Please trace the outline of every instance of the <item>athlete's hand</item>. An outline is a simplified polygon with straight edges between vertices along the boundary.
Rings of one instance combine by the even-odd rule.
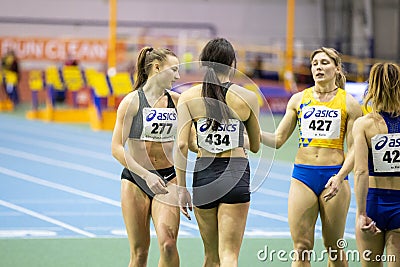
[[[357,220],[357,226],[361,231],[365,233],[369,233],[374,235],[380,233],[381,231],[376,225],[376,224],[371,218],[366,215],[358,215]]]
[[[191,220],[191,218],[189,214],[188,209],[191,211],[192,211],[192,203],[190,194],[186,188],[178,188],[179,206],[182,213],[190,220]]]
[[[327,193],[322,197],[327,201],[335,197],[338,192],[343,181],[343,180],[336,175],[333,175],[328,181],[325,186],[326,189],[329,189]]]
[[[149,174],[144,178],[147,184],[147,185],[154,194],[167,194],[168,192],[167,188],[166,190],[166,185],[164,181],[157,175],[153,173],[149,172]]]

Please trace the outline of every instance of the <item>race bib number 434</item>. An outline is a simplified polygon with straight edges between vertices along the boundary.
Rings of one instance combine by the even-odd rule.
[[[207,119],[199,119],[197,122],[197,137],[199,146],[205,149],[210,152],[214,153],[218,153],[232,149],[238,147],[239,143],[239,137],[240,121],[236,119],[229,119],[229,122],[226,124],[221,124],[216,131],[212,130],[211,123],[208,123]]]
[[[340,109],[331,109],[324,106],[312,106],[310,107],[305,107],[302,109],[301,124],[301,137],[304,138],[330,139],[336,139],[340,138],[341,113]]]
[[[394,134],[381,134],[374,136],[371,140],[371,146],[373,158],[374,168],[374,172],[400,172],[400,133]]]

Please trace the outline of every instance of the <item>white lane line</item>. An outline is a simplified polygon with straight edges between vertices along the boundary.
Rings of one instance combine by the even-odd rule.
[[[27,136],[22,137],[14,136],[2,133],[0,133],[0,140],[9,140],[23,144],[26,144],[30,146],[37,146],[62,152],[63,153],[67,153],[98,159],[112,162],[116,162],[114,158],[113,159],[111,155],[111,151],[109,154],[105,153],[101,153],[72,147],[67,145],[63,145],[55,142],[43,141],[37,139],[26,137]]]
[[[120,202],[112,200],[108,198],[87,192],[79,190],[66,186],[48,181],[15,171],[1,167],[0,168],[0,173],[1,173],[17,178],[38,184],[56,189],[77,195],[96,200],[100,202],[106,203],[114,206],[121,207]],[[286,217],[254,209],[250,209],[249,212],[250,214],[257,215],[268,218],[273,219],[280,221],[286,222],[288,221]],[[191,229],[198,230],[198,226],[194,224],[183,221],[181,221],[181,224]],[[277,191],[279,196],[285,194],[285,193]],[[321,226],[316,226],[317,229],[322,230]]]
[[[284,222],[288,222],[288,218],[287,217],[275,214],[274,214],[267,212],[254,209],[249,209],[249,214],[261,216],[266,218],[273,219]]]
[[[88,144],[98,146],[103,146],[111,144],[111,132],[110,134],[109,141],[104,141],[99,138],[94,138],[92,137],[83,130],[67,128],[68,127],[60,127],[56,128],[52,127],[48,127],[48,125],[40,125],[40,127],[32,127],[22,123],[18,125],[14,124],[0,124],[0,129],[4,127],[4,130],[9,131],[14,130],[19,132],[15,134],[21,135],[29,133],[30,136],[35,135],[39,136],[43,139],[46,139],[46,137],[60,139],[60,142],[64,142],[64,143],[69,141],[75,143],[79,142],[80,143]],[[87,133],[95,133],[88,129]]]
[[[254,209],[249,209],[249,214],[261,216],[266,218],[273,219],[284,222],[288,222],[288,218],[287,217],[267,212]],[[344,235],[351,238],[355,238],[355,235],[350,233],[346,233],[345,231]],[[316,225],[315,228],[317,230],[322,231],[322,227],[320,225]]]
[[[259,230],[255,229],[257,230],[246,230],[244,234],[245,237],[258,237],[262,236],[263,237],[291,237],[290,232],[286,231],[279,231],[275,232]]]
[[[80,190],[67,186],[52,182],[42,179],[29,175],[19,172],[2,167],[0,167],[0,173],[23,180],[41,185],[47,187],[48,187],[76,195],[94,200],[114,206],[121,208],[120,202],[95,194]],[[182,225],[195,230],[198,230],[198,226],[189,222],[181,221],[181,225]]]
[[[53,237],[57,236],[57,233],[55,231],[43,230],[32,230],[28,229],[26,230],[0,230],[0,238],[6,238],[25,237]]]
[[[118,181],[121,179],[116,175],[109,172],[103,171],[83,165],[58,160],[46,157],[36,155],[31,153],[23,152],[16,150],[0,147],[0,153],[3,154],[16,157],[21,158],[28,160],[39,162],[43,164],[46,164],[63,168],[70,169],[91,174],[92,175],[98,176],[109,179]]]
[[[269,177],[270,179],[279,180],[283,181],[290,182],[291,176],[291,174],[287,175],[283,175],[272,171],[271,170],[266,178],[268,181]]]
[[[0,199],[0,205],[26,214],[39,219],[59,226],[79,234],[89,237],[96,237],[96,235],[80,229],[60,221],[41,214],[31,210],[25,208],[5,201]]]
[[[256,193],[260,193],[266,195],[279,197],[288,199],[288,193],[283,192],[275,190],[269,189],[259,188],[259,189],[254,192]]]
[[[71,187],[52,182],[42,179],[29,175],[6,168],[0,167],[0,173],[17,178],[23,180],[41,185],[69,193],[96,200],[100,202],[106,203],[111,205],[120,207],[120,201],[115,201],[105,197],[76,189]]]
[[[275,190],[261,188],[257,190],[254,192],[260,193],[264,195],[275,196],[275,197],[288,198],[288,193],[283,192]],[[349,210],[350,213],[356,213],[356,209],[350,207]]]

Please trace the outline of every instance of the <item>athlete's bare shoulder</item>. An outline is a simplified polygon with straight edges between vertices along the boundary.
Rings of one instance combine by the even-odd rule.
[[[237,84],[232,84],[229,88],[230,91],[237,92],[247,95],[251,95],[255,94],[254,92],[241,86]]]
[[[239,85],[235,84],[233,84],[229,87],[229,91],[227,92],[233,93],[234,99],[239,100],[237,101],[251,102],[258,101],[258,99],[256,93]]]
[[[118,107],[118,108],[117,112],[120,113],[122,112],[126,114],[127,113],[135,113],[135,111],[137,111],[139,104],[139,100],[137,91],[135,90],[126,95],[122,100]]]
[[[362,116],[362,109],[360,104],[359,103],[350,93],[346,92],[346,105],[349,113],[355,117],[356,118]]]
[[[355,97],[348,92],[346,92],[346,99],[347,103],[353,105],[358,104],[359,106],[359,102],[355,99]]]
[[[200,84],[196,85],[195,85],[186,90],[182,92],[179,98],[180,98],[180,101],[186,101],[195,98],[201,97],[201,93],[202,85]]]
[[[291,96],[288,102],[287,107],[288,108],[293,109],[297,109],[297,108],[301,103],[304,94],[304,90],[300,92],[298,92],[296,93]]]
[[[167,91],[170,95],[172,97],[173,101],[175,104],[177,103],[179,98],[181,94],[177,92],[171,90],[167,90]]]

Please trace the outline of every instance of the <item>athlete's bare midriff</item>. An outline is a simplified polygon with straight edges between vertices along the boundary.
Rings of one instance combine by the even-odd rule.
[[[295,160],[295,164],[313,165],[320,166],[332,166],[339,165],[343,164],[344,160],[344,154],[343,150],[339,149],[332,148],[312,147],[299,147]]]
[[[168,168],[173,166],[173,150],[174,142],[154,142],[138,140],[129,140],[128,142],[129,152],[136,162],[148,170],[154,170]]]
[[[219,153],[212,153],[202,148],[199,148],[199,153],[198,151],[197,157],[215,157],[219,158],[228,157],[247,157],[246,153],[243,147],[238,147],[233,149]]]
[[[388,189],[393,190],[400,190],[400,177],[396,176],[370,176],[369,179],[369,187],[372,188]]]

